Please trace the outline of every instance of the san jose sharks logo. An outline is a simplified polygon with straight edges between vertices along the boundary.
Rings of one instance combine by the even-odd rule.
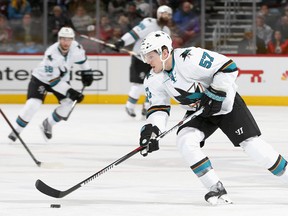
[[[188,105],[193,107],[198,103],[201,98],[203,94],[204,89],[200,83],[193,83],[193,85],[187,90],[183,90],[179,88],[175,88],[176,91],[180,94],[179,96],[175,96],[175,99],[179,101],[181,105]]]
[[[66,76],[65,75],[68,71],[68,70],[64,65],[64,70],[62,70],[59,66],[58,68],[60,72],[60,77]]]
[[[191,49],[186,49],[183,53],[180,54],[180,57],[184,58],[183,59],[184,62],[186,58],[190,56],[191,56],[191,52],[190,54]]]

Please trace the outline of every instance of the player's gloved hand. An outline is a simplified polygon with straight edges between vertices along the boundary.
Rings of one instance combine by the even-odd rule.
[[[122,39],[119,39],[118,41],[114,43],[115,48],[112,50],[118,51],[116,52],[120,52],[120,49],[124,47],[125,43]]]
[[[146,124],[141,128],[140,141],[140,146],[144,146],[147,147],[140,152],[143,157],[144,155],[144,157],[148,155],[148,153],[159,150],[159,143],[157,139],[156,141],[156,137],[160,134],[160,131],[158,127],[156,126],[152,126],[152,124]]]
[[[81,76],[83,85],[86,86],[90,86],[92,84],[93,80],[93,73],[91,69],[89,70],[85,70],[81,71]]]
[[[208,117],[213,115],[221,110],[222,104],[226,96],[226,92],[221,91],[213,89],[210,85],[205,91],[204,94],[201,99],[200,106],[200,107],[204,107],[204,109],[201,115],[203,117]]]
[[[79,103],[84,99],[84,95],[81,93],[71,88],[67,91],[66,96],[67,97],[74,101],[77,100],[78,104]]]

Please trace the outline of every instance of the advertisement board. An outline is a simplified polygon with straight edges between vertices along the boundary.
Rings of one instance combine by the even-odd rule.
[[[229,56],[234,60],[238,67],[239,71],[238,77],[236,81],[239,87],[238,91],[249,104],[262,105],[288,105],[288,65],[286,56]],[[124,55],[90,55],[88,58],[94,74],[94,80],[93,84],[85,89],[86,98],[84,102],[89,103],[125,103],[130,86],[129,79],[129,70],[131,57]],[[25,102],[25,97],[32,70],[40,63],[43,55],[10,55],[6,56],[2,55],[0,58],[0,103],[21,103]],[[80,70],[76,66],[71,69],[71,85],[76,89],[82,89]]]

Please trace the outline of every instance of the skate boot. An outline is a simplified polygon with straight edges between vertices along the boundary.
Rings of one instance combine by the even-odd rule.
[[[43,122],[41,126],[40,125],[41,130],[43,133],[45,139],[51,139],[52,137],[52,127],[49,123],[47,117]]]
[[[8,136],[8,138],[14,142],[18,139],[17,138],[16,134],[12,131]]]
[[[128,115],[134,118],[135,116],[136,118],[136,115],[134,109],[129,108],[125,107],[125,109]]]
[[[216,205],[222,202],[222,203],[231,204],[233,203],[228,196],[226,191],[223,185],[219,180],[216,184],[211,187],[209,192],[205,195],[205,200],[212,205]]]

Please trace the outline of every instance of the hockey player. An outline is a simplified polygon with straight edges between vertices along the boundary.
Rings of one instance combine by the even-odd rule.
[[[143,38],[147,36],[150,32],[160,30],[164,31],[170,35],[170,31],[166,24],[171,20],[172,16],[172,9],[165,5],[161,5],[157,10],[157,19],[153,18],[146,18],[131,30],[123,35],[120,40],[115,43],[116,50],[119,50],[125,46],[129,45],[134,44],[133,49],[134,53],[139,53],[140,49],[140,44]],[[125,109],[129,116],[134,117],[136,116],[135,111],[135,106],[143,90],[143,81],[146,74],[150,71],[151,67],[143,62],[138,58],[134,56],[132,56],[130,68],[130,78],[131,86],[128,94],[128,98]],[[142,111],[142,115],[145,116],[146,112],[145,103],[144,103]]]
[[[140,153],[144,156],[159,149],[158,141],[155,138],[160,132],[165,130],[166,123],[169,115],[170,107],[170,96],[187,110],[186,115],[190,115],[200,108],[204,108],[200,115],[178,128],[177,135],[177,147],[192,170],[203,184],[209,191],[205,196],[205,200],[214,205],[223,200],[227,203],[231,203],[226,191],[222,183],[215,172],[208,157],[203,153],[201,149],[204,145],[205,140],[219,128],[228,137],[235,147],[242,147],[247,154],[256,162],[287,183],[288,179],[287,161],[270,145],[260,138],[261,133],[252,115],[240,95],[237,93],[235,81],[238,73],[236,63],[227,57],[218,53],[200,48],[193,47],[173,49],[170,36],[164,32],[160,31],[156,31],[149,34],[143,41],[141,45],[141,54],[143,61],[149,64],[153,68],[144,81],[144,87],[151,106],[148,110],[146,124],[141,128],[140,145],[147,147]]]
[[[93,81],[92,71],[87,61],[87,58],[83,49],[80,44],[74,40],[75,34],[72,28],[66,27],[62,27],[58,33],[58,41],[49,47],[48,48],[45,53],[42,62],[33,70],[31,79],[28,88],[27,102],[20,112],[16,120],[16,131],[20,134],[30,121],[34,115],[39,109],[45,98],[47,92],[50,92],[54,94],[58,100],[60,104],[49,117],[44,120],[41,126],[45,138],[50,139],[52,138],[52,126],[62,120],[67,120],[67,117],[74,101],[81,102],[85,98],[83,94],[73,89],[69,83],[70,77],[69,72],[74,64],[80,65],[81,69],[82,82],[84,86],[90,86]],[[14,142],[18,137],[12,131],[8,137]]]

